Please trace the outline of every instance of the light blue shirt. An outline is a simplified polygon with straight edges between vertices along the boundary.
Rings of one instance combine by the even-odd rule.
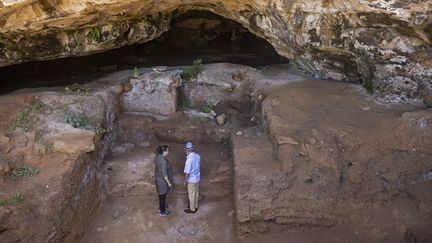
[[[200,180],[200,156],[198,153],[192,152],[191,153],[187,155],[187,158],[185,164],[184,173],[190,174],[187,180],[188,183],[198,183]]]

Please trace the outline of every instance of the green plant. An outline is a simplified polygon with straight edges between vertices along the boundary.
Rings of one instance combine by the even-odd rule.
[[[36,101],[32,104],[30,108],[31,112],[36,113],[41,113],[45,111],[47,107],[45,104],[38,100]]]
[[[81,87],[80,85],[76,84],[68,86],[65,87],[65,94],[68,95],[74,95],[89,96],[90,94],[90,89],[88,88]]]
[[[357,64],[357,68],[363,82],[363,87],[371,94],[375,93],[374,92],[374,84],[373,82],[375,78],[375,74],[376,68],[372,60],[370,55],[367,51],[363,50],[359,50],[358,53]]]
[[[30,110],[26,109],[25,111],[22,111],[18,113],[12,122],[12,124],[11,129],[14,130],[18,128],[21,128],[25,130],[28,130],[28,126],[30,119]]]
[[[133,76],[134,78],[138,78],[140,74],[139,75],[139,71],[137,67],[134,67],[133,72]]]
[[[13,120],[11,126],[11,130],[16,130],[14,129],[20,128],[24,130],[24,131],[28,131],[31,127],[31,123],[36,121],[38,117],[34,115],[36,114],[40,114],[46,111],[47,105],[46,105],[40,101],[36,100],[38,101],[33,102],[30,106],[23,111],[18,112],[14,119]]]
[[[38,174],[39,170],[38,169],[31,166],[23,166],[14,171],[14,173],[13,173],[15,177],[27,177],[32,176]]]
[[[15,206],[23,202],[24,198],[24,194],[21,192],[17,192],[13,197],[6,199],[0,200],[0,206]]]
[[[92,127],[88,121],[86,119],[79,117],[73,115],[68,112],[67,112],[64,114],[63,121],[66,123],[74,127],[74,128],[87,129],[92,129]]]
[[[99,126],[97,128],[96,126],[95,132],[97,135],[101,135],[105,133],[106,133],[106,129],[103,128]]]
[[[91,33],[92,38],[96,41],[97,41],[97,42],[101,40],[102,34],[101,36],[101,31],[99,27],[96,26],[92,28],[90,33]]]
[[[203,69],[202,60],[200,59],[196,59],[195,61],[194,59],[192,66],[189,67],[184,70],[181,75],[182,79],[183,79],[186,81],[191,80],[189,79],[197,78],[200,73],[201,73]]]
[[[203,108],[202,106],[202,110],[201,108],[202,112],[207,113],[211,113],[212,109],[212,108],[208,106],[204,106]]]

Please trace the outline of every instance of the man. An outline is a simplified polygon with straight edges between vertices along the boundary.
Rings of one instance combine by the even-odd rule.
[[[187,142],[185,146],[185,150],[187,155],[187,159],[186,159],[184,171],[185,175],[185,179],[184,184],[187,188],[189,200],[189,208],[184,210],[186,214],[187,213],[195,213],[198,209],[199,186],[200,176],[200,155],[192,150],[195,148],[191,142]]]

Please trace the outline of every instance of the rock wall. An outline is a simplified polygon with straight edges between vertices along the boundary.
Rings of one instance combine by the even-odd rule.
[[[415,235],[428,239],[432,238],[430,231],[422,225],[430,225],[432,221],[430,208],[426,205],[430,204],[432,199],[427,191],[431,185],[432,109],[412,110],[407,106],[381,106],[366,100],[347,84],[312,81],[294,83],[268,96],[263,102],[263,120],[268,134],[245,131],[241,136],[233,135],[233,149],[235,168],[235,198],[237,218],[240,232],[265,231],[271,225],[287,227],[328,227],[340,224],[353,224],[359,233],[371,238],[365,242],[402,241],[406,232],[413,230]]]
[[[12,171],[24,165],[38,168],[38,174],[30,177],[22,177],[14,178],[12,172],[3,173],[4,179],[0,185],[1,199],[8,198],[18,192],[23,193],[23,200],[15,206],[3,205],[0,209],[0,227],[2,231],[0,238],[0,242],[77,242],[86,228],[92,216],[104,200],[106,187],[102,167],[104,157],[115,143],[117,132],[116,122],[119,115],[119,96],[122,91],[122,84],[118,83],[107,87],[96,84],[89,89],[89,93],[69,94],[64,91],[42,90],[37,91],[31,90],[21,91],[5,96],[0,97],[1,116],[0,133],[0,153]],[[71,125],[71,121],[64,121],[66,114],[73,114],[80,117],[84,115],[86,120],[95,126],[91,129],[75,128]],[[82,126],[83,121],[73,124]],[[27,109],[26,116],[21,115]]]
[[[10,65],[33,60],[43,60],[71,56],[87,55],[135,43],[142,43],[154,39],[169,29],[171,18],[192,9],[207,10],[242,24],[252,32],[270,42],[279,54],[292,59],[304,69],[319,77],[354,82],[364,82],[383,93],[383,99],[401,101],[412,100],[419,97],[428,105],[432,104],[431,85],[432,68],[431,57],[432,30],[431,3],[427,1],[381,0],[370,1],[314,0],[305,2],[296,0],[248,1],[215,0],[161,1],[148,0],[144,1],[111,0],[61,1],[53,2],[42,0],[37,1],[23,0],[0,0],[0,66]]]

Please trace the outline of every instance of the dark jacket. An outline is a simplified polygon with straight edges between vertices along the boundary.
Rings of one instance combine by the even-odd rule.
[[[155,175],[154,173],[155,183],[156,189],[160,196],[161,195],[165,194],[168,192],[169,188],[167,183],[164,178],[166,176],[170,179],[171,184],[172,182],[172,173],[171,166],[169,162],[166,158],[161,155],[157,155],[155,159]]]

